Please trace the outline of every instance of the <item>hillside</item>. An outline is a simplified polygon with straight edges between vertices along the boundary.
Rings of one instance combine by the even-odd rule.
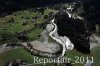
[[[53,5],[59,3],[64,3],[71,2],[74,0],[0,0],[0,16],[5,16],[3,15],[11,14],[13,12],[18,11],[23,9],[27,9],[28,7],[28,9],[30,8],[41,7],[46,6],[50,5],[48,6]]]

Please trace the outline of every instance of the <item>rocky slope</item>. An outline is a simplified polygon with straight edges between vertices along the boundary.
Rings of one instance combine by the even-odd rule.
[[[55,23],[57,24],[58,28],[58,34],[61,36],[66,36],[70,39],[73,44],[74,44],[75,48],[76,49],[81,52],[87,54],[91,53],[90,52],[90,48],[89,37],[90,36],[88,31],[87,33],[87,30],[85,26],[85,21],[83,20],[77,19],[69,18],[68,14],[64,11],[62,11],[58,13],[55,17]]]

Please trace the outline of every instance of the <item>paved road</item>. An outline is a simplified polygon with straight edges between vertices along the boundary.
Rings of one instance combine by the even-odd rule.
[[[7,51],[13,48],[9,47],[6,47],[7,44],[4,44],[0,46],[0,53]]]
[[[93,34],[94,38],[96,39],[99,44],[100,42],[100,35],[96,34]]]
[[[87,61],[89,62],[83,65],[86,66],[91,66],[92,65],[92,61],[90,60]]]
[[[0,46],[0,53],[2,53],[8,51],[12,49],[15,49],[19,47],[15,47],[5,46],[8,44],[4,44]]]
[[[57,26],[54,22],[55,19],[52,19],[51,22],[53,26],[54,24],[54,27],[53,32],[52,30],[49,34],[50,37],[51,35],[51,39],[52,38],[57,42],[62,45],[63,49],[61,56],[62,58],[65,54],[67,48],[68,49],[72,50],[74,47],[74,46],[69,39],[70,38],[68,38],[64,36],[65,37],[58,36],[56,37],[52,35],[56,32],[57,32]],[[64,42],[64,40],[65,40],[65,41]]]
[[[93,49],[99,46],[100,46],[100,36],[95,34],[93,34],[90,38],[90,49]]]

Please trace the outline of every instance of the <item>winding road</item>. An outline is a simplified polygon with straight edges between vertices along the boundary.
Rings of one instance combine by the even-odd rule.
[[[66,49],[72,50],[74,47],[74,46],[68,38],[64,36],[64,37],[59,36],[60,38],[60,39],[52,35],[57,31],[57,25],[54,23],[55,19],[52,19],[51,22],[53,26],[54,24],[54,27],[53,32],[52,30],[49,34],[50,37],[54,39],[54,40],[60,44],[61,44],[62,48],[63,48],[61,56],[62,57],[65,55]],[[65,39],[65,41],[62,40]]]

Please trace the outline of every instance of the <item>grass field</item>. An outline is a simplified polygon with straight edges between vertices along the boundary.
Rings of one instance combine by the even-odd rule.
[[[48,42],[51,43],[55,42],[49,35],[48,40]]]
[[[26,31],[27,32],[28,40],[26,41],[30,41],[35,40],[39,38],[38,35],[40,35],[40,33],[44,30],[38,27],[40,26],[40,25],[44,23],[46,19],[44,19],[44,15],[47,15],[51,12],[55,12],[55,10],[49,9],[44,9],[44,11],[42,15],[41,16],[41,12],[28,10],[24,10],[15,12],[10,15],[4,16],[6,17],[1,17],[0,20],[0,45],[3,45],[1,44],[6,43],[10,41],[19,41],[16,37],[16,33]],[[4,37],[8,38],[4,41],[2,41],[2,37],[3,39]],[[25,25],[23,25],[24,23],[28,23]]]
[[[0,66],[4,66],[4,64],[10,61],[17,59],[21,59],[25,60],[30,64],[34,62],[34,56],[32,55],[27,51],[23,48],[17,48],[19,49],[15,49],[2,53],[0,53]],[[32,65],[30,66],[41,66],[39,65],[44,66],[53,66],[53,64],[49,63],[45,64],[47,65],[42,64],[38,64]],[[61,65],[60,64],[60,66],[61,66]]]
[[[38,39],[40,34],[43,30],[44,29],[39,28],[39,24],[40,25],[45,22],[46,19],[44,19],[44,15],[48,15],[50,12],[54,12],[56,10],[49,9],[45,9],[44,12],[45,13],[41,15],[41,12],[39,12],[27,10],[18,11],[4,17],[1,17],[0,20],[0,45],[1,45],[5,43],[15,41],[19,41],[16,36],[17,31],[18,32],[22,32],[25,31],[27,32],[28,40],[28,41],[32,41]],[[20,49],[14,49],[0,54],[0,66],[4,66],[5,63],[18,58],[20,59],[24,59],[27,60],[28,63],[32,63],[33,61],[33,56],[29,53],[23,48],[18,48]],[[4,38],[6,37],[6,40],[4,41],[1,39]],[[23,25],[23,23],[28,23],[25,25]]]
[[[91,50],[91,54],[87,55],[81,54],[83,53],[78,52],[75,50],[68,52],[66,56],[71,58],[75,59],[75,56],[81,57],[81,56],[85,57],[89,57],[89,58],[93,57],[94,64],[93,62],[92,66],[99,66],[100,64],[100,47],[97,47]],[[73,66],[84,66],[84,65],[80,63],[81,64],[76,64]]]
[[[0,66],[4,66],[5,62],[7,62],[11,61],[15,59],[19,59],[17,58],[26,60],[30,63],[32,63],[33,59],[33,57],[30,53],[26,52],[23,48],[18,48],[20,49],[14,49],[10,51],[5,52],[0,54]]]
[[[17,48],[19,49],[14,49],[0,54],[0,66],[3,66],[5,63],[15,59],[22,59],[27,60],[28,63],[33,63],[34,59],[33,60],[33,55],[32,55],[27,51],[23,48]],[[92,50],[92,54],[88,55],[85,55],[81,53],[76,51],[76,50],[69,51],[66,53],[66,57],[69,58],[75,59],[75,55],[76,56],[82,57],[81,56],[87,57],[88,56],[89,57],[93,55],[94,59],[94,64],[91,65],[94,66],[99,66],[100,60],[100,56],[99,58],[100,53],[99,50],[100,52],[100,47],[96,48]],[[53,64],[45,64],[47,65],[41,64],[37,64],[33,66],[53,66]],[[73,65],[75,66],[85,66],[83,64],[79,63],[75,64]],[[59,65],[62,66],[62,64]]]
[[[100,66],[100,47],[98,47],[94,49],[93,50],[94,62],[93,66]]]
[[[6,44],[6,41],[2,41],[2,37],[7,37],[8,41],[7,39],[7,43],[9,40],[9,42],[14,41],[19,41],[16,37],[16,32],[28,31],[27,32],[29,33],[27,34],[29,39],[27,40],[30,41],[38,39],[40,34],[40,33],[44,30],[38,27],[40,26],[35,26],[35,24],[40,25],[43,23],[44,23],[45,19],[43,17],[44,15],[48,15],[51,12],[55,12],[55,10],[47,9],[46,10],[45,8],[44,13],[42,16],[40,12],[36,12],[27,10],[14,12],[13,14],[5,16],[5,17],[0,18],[0,45],[4,44],[5,42]],[[4,66],[5,63],[15,59],[19,59],[17,58],[27,60],[28,63],[32,63],[33,61],[33,55],[32,55],[23,48],[17,48],[19,49],[15,49],[2,53],[0,53],[0,66]],[[94,64],[91,66],[99,66],[100,64],[100,47],[96,47],[98,48],[93,49],[91,54],[89,55],[85,55],[76,51],[76,50],[69,51],[66,53],[66,57],[69,57],[74,59],[75,57],[76,56],[80,56],[78,57],[82,56],[86,57],[86,56],[90,57],[93,56],[94,58]],[[51,38],[49,36],[49,40],[48,40],[50,43],[55,41],[51,39],[53,38]],[[76,64],[73,66],[83,66],[83,64]],[[53,64],[46,64],[45,66],[49,66],[53,66]],[[41,64],[37,64],[39,65],[33,65],[36,66],[43,66],[45,65]],[[27,25],[23,25],[25,26],[21,25],[24,23],[22,22],[27,22]],[[35,17],[39,17],[40,18],[35,18]],[[61,64],[60,66],[62,66]]]

